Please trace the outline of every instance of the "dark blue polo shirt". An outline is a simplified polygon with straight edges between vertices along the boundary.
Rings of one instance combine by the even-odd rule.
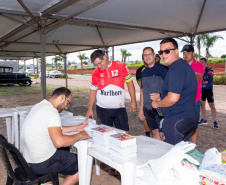
[[[169,92],[180,94],[180,98],[178,102],[172,106],[170,107],[162,108],[163,113],[165,118],[189,118],[193,117],[197,115],[197,111],[195,103],[195,98],[197,85],[197,81],[195,73],[191,66],[184,60],[183,59],[179,59],[173,63],[169,66],[169,69],[163,84],[161,99],[165,98]]]

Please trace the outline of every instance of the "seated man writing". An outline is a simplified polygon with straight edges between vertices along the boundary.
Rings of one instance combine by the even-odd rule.
[[[66,150],[61,147],[68,147],[81,139],[88,139],[89,137],[83,129],[89,124],[86,122],[84,122],[79,125],[75,126],[69,126],[67,127],[61,126],[61,121],[59,113],[68,108],[70,104],[72,97],[71,91],[64,87],[62,87],[55,90],[49,100],[43,100],[39,103],[33,106],[26,119],[23,126],[21,134],[21,147],[23,155],[26,160],[35,173],[39,176],[50,173],[60,173],[64,175],[68,175],[65,179],[62,184],[65,185],[70,185],[75,184],[79,181],[77,155]],[[73,132],[76,131],[80,132],[80,133],[68,136],[62,134],[68,132]]]

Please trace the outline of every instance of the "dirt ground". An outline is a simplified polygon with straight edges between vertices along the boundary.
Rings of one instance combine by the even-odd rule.
[[[212,121],[211,115],[209,110],[207,110],[207,119],[209,123],[208,125],[202,126],[199,127],[199,137],[197,147],[198,150],[203,153],[208,149],[215,147],[220,151],[226,150],[225,138],[226,130],[226,123],[225,125],[226,117],[226,112],[221,112],[223,111],[217,113],[218,117],[219,125],[220,129],[218,130],[212,128]],[[18,106],[33,105],[41,101],[41,94],[21,94],[16,96],[6,96],[0,97],[0,108],[12,108]],[[74,113],[74,115],[81,115],[85,117],[88,106],[88,96],[89,96],[88,92],[73,92],[72,106],[68,110]],[[101,166],[101,175],[97,176],[95,173],[95,169],[93,166],[93,172],[91,185],[111,185],[113,184],[116,185],[120,184],[120,175],[116,177],[110,176],[107,173],[108,166],[102,163]],[[143,135],[144,133],[143,123],[139,120],[137,111],[135,114],[129,113],[129,104],[130,100],[126,100],[127,110],[129,119],[130,131],[132,135]],[[2,165],[2,161],[0,161],[0,185],[5,184],[6,180],[6,172]],[[0,134],[6,135],[6,128],[4,119],[0,118]],[[20,89],[25,87],[14,86],[9,88],[20,91]]]

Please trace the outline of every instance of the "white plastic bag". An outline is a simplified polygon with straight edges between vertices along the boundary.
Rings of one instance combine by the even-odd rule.
[[[194,185],[199,184],[199,172],[198,170],[194,170],[194,171],[183,166],[181,162],[185,159],[186,159],[192,163],[199,165],[199,162],[186,154],[189,151],[194,149],[196,145],[192,143],[181,141],[181,142],[177,144],[168,152],[163,156],[159,158],[154,160],[151,160],[147,163],[149,164],[156,179],[158,185],[166,185],[164,184],[171,185],[190,185],[190,184]],[[185,178],[183,177],[190,177],[190,178],[183,179]],[[191,178],[191,175],[196,177],[192,178]]]
[[[212,148],[208,150],[204,153],[201,165],[200,164],[199,170],[201,170],[214,164],[221,164],[221,152],[220,154],[216,148]]]

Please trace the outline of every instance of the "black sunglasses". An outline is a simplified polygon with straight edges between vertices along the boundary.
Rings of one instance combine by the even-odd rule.
[[[167,50],[162,50],[158,51],[159,55],[162,55],[163,53],[168,54],[170,53],[170,50],[177,50],[175,49],[165,49]]]

